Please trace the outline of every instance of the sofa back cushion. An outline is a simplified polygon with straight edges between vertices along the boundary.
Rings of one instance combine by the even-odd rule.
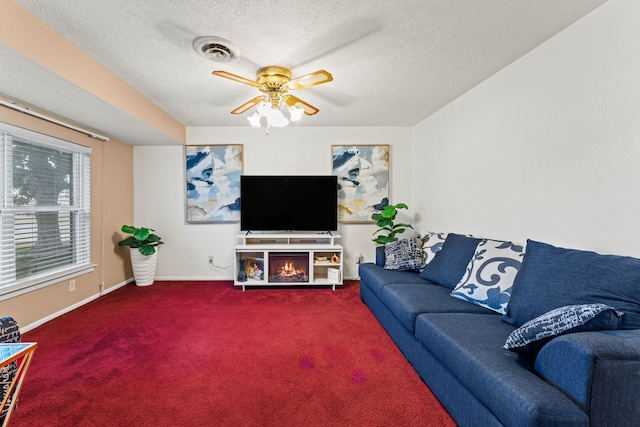
[[[420,274],[422,278],[452,289],[456,286],[465,273],[467,266],[472,258],[481,239],[469,237],[449,232],[441,250],[436,253],[432,261],[426,265]]]
[[[506,322],[518,327],[531,320],[553,309],[568,305],[598,303],[605,304],[624,314],[622,321],[622,329],[640,329],[640,259],[613,255],[604,255],[588,251],[561,248],[528,239],[525,258],[515,279],[507,311],[503,318]]]

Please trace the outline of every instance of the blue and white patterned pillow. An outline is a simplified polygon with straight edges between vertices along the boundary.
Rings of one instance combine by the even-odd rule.
[[[420,239],[416,238],[409,238],[407,239],[402,239],[395,242],[385,244],[385,261],[384,268],[388,270],[417,270],[425,267],[425,256]]]
[[[474,255],[468,265],[465,273],[452,292],[452,296],[487,308],[502,314],[506,312],[514,280],[522,262],[525,253],[523,245],[519,245],[514,243],[487,239],[482,239],[476,248]]]
[[[441,250],[448,233],[439,233],[427,232],[421,239],[422,243],[422,247],[424,251],[425,255],[425,265],[429,263],[435,257],[436,253]]]
[[[582,332],[587,331],[620,329],[622,321],[622,313],[604,304],[598,303],[594,304],[572,305],[557,308],[525,323],[510,334],[502,348],[520,353],[535,353],[554,337],[571,332]]]

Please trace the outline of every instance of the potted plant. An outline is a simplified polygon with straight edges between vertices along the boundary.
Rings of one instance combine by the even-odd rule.
[[[153,284],[154,280],[157,263],[158,246],[164,243],[159,236],[153,233],[155,230],[143,227],[139,228],[127,225],[123,225],[121,231],[131,235],[117,243],[120,246],[128,246],[130,249],[130,254],[134,278],[137,286],[147,286]]]
[[[373,241],[379,245],[376,248],[376,264],[381,265],[385,265],[385,244],[397,241],[396,235],[405,232],[407,228],[413,228],[411,225],[403,223],[394,223],[399,209],[408,209],[407,205],[403,203],[399,203],[394,205],[389,204],[386,197],[381,204],[375,206],[379,212],[374,213],[371,217],[379,228],[372,234],[385,233],[385,234],[376,236]]]
[[[373,214],[371,218],[374,220],[379,228],[372,234],[385,233],[385,234],[376,236],[373,241],[381,245],[397,241],[399,239],[395,235],[405,232],[407,228],[413,228],[411,225],[403,223],[394,223],[397,214],[399,209],[408,209],[407,205],[403,203],[392,205],[387,203],[380,211]]]

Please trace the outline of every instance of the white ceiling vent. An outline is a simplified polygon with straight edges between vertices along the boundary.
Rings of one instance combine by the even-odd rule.
[[[209,60],[221,62],[228,62],[236,59],[240,57],[240,51],[234,44],[227,40],[219,37],[209,36],[203,36],[205,37],[200,37],[194,40],[193,47],[199,55]]]

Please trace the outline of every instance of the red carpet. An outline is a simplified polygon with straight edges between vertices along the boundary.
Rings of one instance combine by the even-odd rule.
[[[244,293],[229,282],[157,282],[151,287],[126,286],[23,335],[23,341],[35,341],[39,343],[21,394],[18,408],[10,420],[13,427],[62,426],[454,426],[454,422],[413,370],[360,299],[358,281],[350,281],[334,292],[327,288],[293,288],[249,289]]]

